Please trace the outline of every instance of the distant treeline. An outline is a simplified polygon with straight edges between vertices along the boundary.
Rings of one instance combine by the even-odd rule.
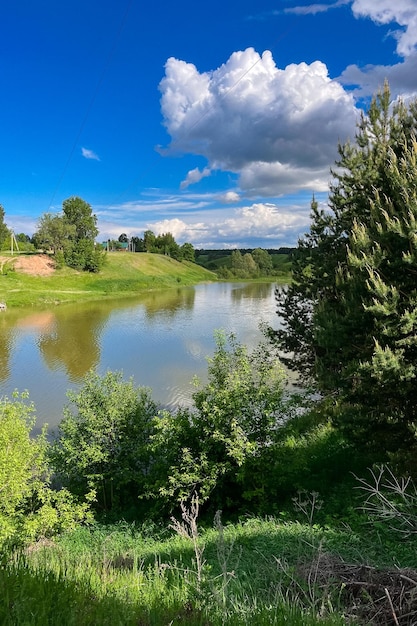
[[[215,249],[201,249],[195,250],[195,262],[209,270],[216,272],[220,278],[252,278],[264,276],[279,276],[288,275],[291,271],[291,267],[292,255],[296,248],[284,247],[276,249],[251,248],[235,250]]]
[[[195,251],[196,259],[200,256],[209,256],[210,260],[231,255],[234,249],[196,249]],[[298,248],[292,247],[281,247],[277,249],[273,248],[266,249],[262,248],[270,255],[281,254],[285,254],[289,255],[293,253]],[[256,248],[239,248],[240,254],[252,253]]]
[[[180,261],[185,260],[194,262],[205,268],[217,273],[220,278],[253,278],[269,276],[288,276],[291,271],[292,254],[297,249],[289,247],[281,247],[277,249],[248,248],[236,249],[195,249],[191,243],[178,244],[172,233],[165,233],[158,235],[147,229],[142,237],[135,236],[129,237],[123,232],[117,240],[109,240],[103,244],[109,251],[116,250],[129,250],[135,252],[143,252],[164,254]]]

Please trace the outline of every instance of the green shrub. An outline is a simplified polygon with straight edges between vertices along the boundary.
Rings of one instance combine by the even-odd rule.
[[[65,259],[64,252],[61,250],[57,250],[54,256],[55,265],[56,269],[62,269],[65,265]]]
[[[94,241],[89,239],[84,238],[76,241],[65,249],[64,253],[66,262],[68,266],[78,270],[86,271],[96,273],[103,267],[106,257],[106,253],[100,248],[95,246]]]
[[[94,489],[97,498],[96,503],[98,508],[106,511],[134,506],[143,492],[146,478],[151,466],[151,452],[148,444],[153,426],[153,419],[158,407],[151,398],[149,389],[143,388],[135,388],[131,380],[127,382],[122,380],[122,374],[109,372],[103,377],[91,372],[86,378],[84,385],[79,393],[69,392],[68,396],[75,408],[75,413],[70,406],[64,409],[64,417],[59,426],[57,440],[53,443],[51,454],[52,463],[62,481],[75,494],[84,496]]]
[[[155,458],[165,458],[165,468],[161,468],[152,492],[155,497],[164,497],[171,503],[189,498],[194,492],[198,493],[201,503],[209,500],[212,507],[233,508],[240,506],[242,494],[245,490],[245,464],[251,459],[256,459],[266,451],[275,437],[275,431],[284,418],[287,406],[284,394],[285,374],[278,360],[261,345],[251,353],[231,335],[227,338],[223,333],[218,333],[216,338],[217,344],[214,356],[208,360],[208,383],[202,386],[196,379],[197,391],[193,394],[194,408],[189,410],[182,409],[174,416],[167,412],[161,413],[155,419],[156,432],[152,439]]]
[[[37,437],[32,437],[31,432],[35,422],[33,405],[27,402],[27,394],[16,395],[11,400],[4,398],[0,399],[0,545],[9,542],[16,542],[36,539],[40,535],[49,535],[60,530],[72,529],[78,522],[89,519],[88,504],[78,505],[66,489],[56,491],[51,488],[51,474],[47,460],[48,444],[44,433]]]

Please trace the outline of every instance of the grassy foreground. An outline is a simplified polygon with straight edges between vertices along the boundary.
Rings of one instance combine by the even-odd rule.
[[[216,275],[210,271],[195,264],[185,261],[180,263],[169,257],[161,255],[142,253],[108,253],[105,267],[97,274],[80,272],[66,267],[56,271],[50,276],[29,275],[18,271],[10,270],[9,264],[3,267],[3,271],[0,275],[0,302],[6,302],[8,307],[60,304],[70,302],[92,300],[129,294],[133,295],[140,291],[195,284],[199,282],[216,280]]]
[[[45,540],[14,556],[0,568],[0,621],[3,625],[58,626],[107,626],[188,624],[206,626],[274,625],[288,624],[295,626],[358,624],[410,624],[415,622],[392,620],[394,603],[402,602],[403,616],[416,610],[415,588],[417,584],[408,570],[397,569],[395,565],[410,566],[414,561],[416,540],[406,547],[371,536],[358,535],[349,529],[327,529],[305,523],[252,518],[224,528],[218,516],[213,527],[200,532],[195,519],[177,520],[176,529],[140,528],[123,523],[108,527],[83,528],[50,541]]]

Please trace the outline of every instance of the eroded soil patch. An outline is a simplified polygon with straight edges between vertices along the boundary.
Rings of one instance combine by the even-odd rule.
[[[18,271],[26,274],[42,276],[47,276],[53,274],[55,270],[55,264],[51,257],[45,254],[37,254],[33,255],[17,255],[14,257],[10,257],[0,256],[0,269],[2,272],[5,265],[11,265]]]

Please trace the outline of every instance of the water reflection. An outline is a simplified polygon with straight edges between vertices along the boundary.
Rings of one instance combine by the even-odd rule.
[[[240,301],[247,298],[254,299],[261,299],[270,298],[274,285],[270,283],[249,283],[241,286],[236,286],[232,289],[231,294],[232,299],[236,301]]]
[[[41,332],[38,341],[38,346],[46,364],[53,371],[63,367],[71,382],[79,382],[89,370],[96,367],[100,359],[100,334],[111,312],[99,306],[95,306],[76,310],[65,308],[55,312],[54,323],[49,326],[47,330]]]
[[[141,298],[141,302],[146,310],[146,315],[148,319],[163,317],[167,318],[174,317],[181,310],[192,310],[195,299],[195,289],[191,287],[189,288],[168,289],[161,292],[152,292]]]
[[[0,381],[7,381],[10,375],[10,369],[9,364],[14,344],[15,337],[13,332],[8,329],[5,317],[5,313],[0,313]]]
[[[55,426],[62,417],[62,408],[66,403],[66,390],[79,388],[87,372],[92,368],[102,374],[108,370],[122,370],[125,378],[133,377],[135,384],[149,386],[156,401],[166,406],[190,403],[193,390],[191,382],[195,374],[204,380],[207,370],[206,358],[214,349],[214,330],[221,328],[236,335],[238,339],[252,347],[262,337],[258,327],[261,320],[273,323],[276,319],[274,295],[274,286],[270,284],[214,283],[145,293],[135,297],[126,297],[118,300],[60,306],[42,310],[8,310],[0,314],[0,395],[11,395],[14,389],[28,389],[38,413],[38,422]]]

